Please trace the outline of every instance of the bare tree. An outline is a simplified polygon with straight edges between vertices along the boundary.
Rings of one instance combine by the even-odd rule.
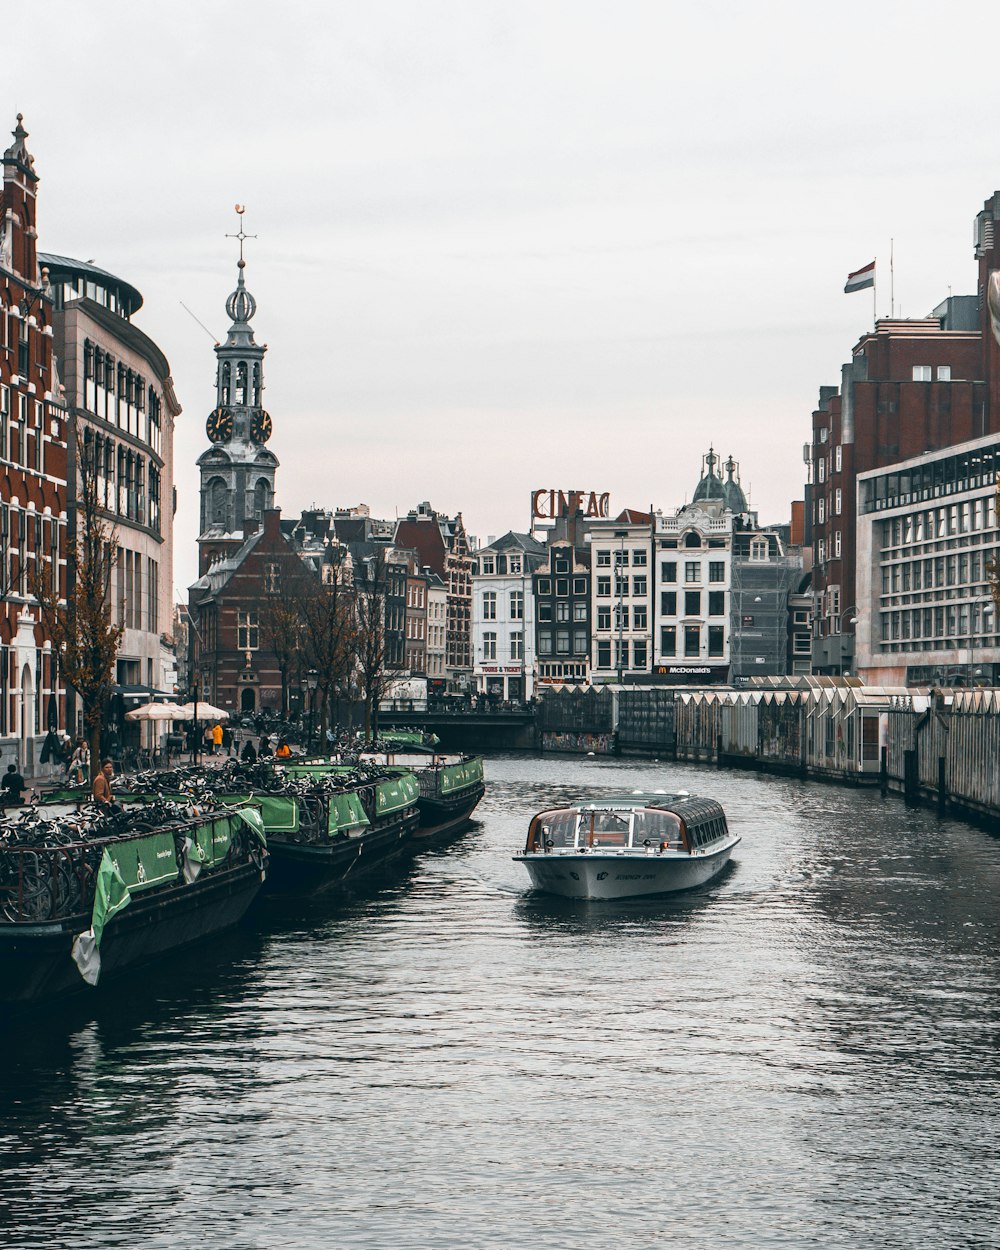
[[[303,667],[303,621],[299,600],[302,594],[302,584],[292,590],[288,590],[282,595],[270,595],[264,600],[261,612],[261,624],[265,642],[273,655],[281,677],[282,691],[281,713],[283,718],[287,718],[289,713],[289,692],[291,675]]]
[[[32,587],[48,637],[52,642],[63,676],[81,700],[94,771],[99,765],[103,716],[114,683],[115,664],[124,626],[114,623],[110,592],[112,576],[119,548],[117,531],[105,511],[91,444],[79,459],[80,478],[73,524],[67,549],[68,590],[64,599],[50,560],[36,573]]]
[[[342,560],[332,560],[323,564],[321,577],[303,585],[292,602],[301,624],[302,652],[303,663],[316,672],[321,714],[321,742],[325,740],[332,700],[347,692],[356,666],[357,627],[354,612],[353,589],[348,570]]]
[[[390,670],[396,658],[387,656],[387,624],[386,620],[388,568],[385,548],[377,547],[372,555],[364,560],[362,569],[356,570],[355,582],[358,631],[358,661],[365,699],[364,722],[365,736],[370,739],[378,735],[379,707],[392,681]]]

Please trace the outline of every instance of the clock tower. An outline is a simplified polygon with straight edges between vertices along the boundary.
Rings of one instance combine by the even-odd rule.
[[[256,311],[256,302],[245,286],[244,240],[249,237],[243,230],[243,207],[238,205],[239,231],[240,252],[237,287],[225,304],[231,323],[224,343],[214,346],[217,357],[216,402],[206,422],[206,433],[212,445],[199,457],[200,487],[199,575],[203,575],[215,560],[237,550],[249,533],[261,525],[264,512],[274,506],[275,476],[279,461],[266,446],[272,431],[271,419],[263,406],[263,360],[267,347],[255,343],[251,321]]]

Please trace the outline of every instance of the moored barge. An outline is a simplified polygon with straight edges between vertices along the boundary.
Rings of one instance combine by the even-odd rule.
[[[258,812],[251,806],[194,811],[176,804],[104,816],[85,810],[77,813],[65,805],[20,810],[20,818],[0,825],[0,1003],[25,1006],[85,989],[140,965],[154,964],[168,952],[237,925],[262,887],[268,853]]]

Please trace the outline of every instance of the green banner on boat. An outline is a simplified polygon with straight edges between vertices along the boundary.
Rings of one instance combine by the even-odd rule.
[[[193,844],[193,858],[204,867],[210,869],[225,859],[229,852],[232,840],[231,819],[217,819],[199,826],[188,834]]]
[[[299,805],[296,797],[284,796],[258,795],[253,797],[259,807],[265,833],[294,833],[299,831]]]
[[[127,906],[131,902],[130,892],[115,862],[106,847],[103,852],[97,875],[91,925],[94,936],[94,946],[99,948],[104,928],[107,922]]]
[[[347,832],[352,829],[363,828],[370,823],[357,793],[345,793],[343,794],[330,794],[329,801],[328,832],[331,836],[339,832]]]
[[[435,733],[425,733],[418,731],[391,730],[383,732],[381,736],[383,740],[389,743],[399,743],[408,745],[427,746],[432,746],[440,744],[440,739]]]
[[[104,853],[109,855],[124,884],[131,893],[161,885],[178,877],[177,853],[173,833],[156,833],[108,844]]]
[[[415,804],[420,794],[419,780],[411,772],[393,778],[379,781],[376,785],[376,813],[381,817]]]
[[[483,780],[483,761],[478,757],[459,764],[445,766],[442,770],[441,777],[441,795],[451,794],[457,791],[476,784]]]

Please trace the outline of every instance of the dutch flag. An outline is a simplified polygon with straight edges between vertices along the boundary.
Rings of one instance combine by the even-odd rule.
[[[849,274],[844,289],[845,293],[849,293],[867,288],[874,287],[876,262],[873,260],[869,265]]]

